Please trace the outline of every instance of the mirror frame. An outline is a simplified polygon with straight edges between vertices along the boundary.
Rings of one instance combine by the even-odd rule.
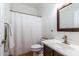
[[[73,3],[69,3],[66,5],[64,4],[63,6],[57,9],[57,31],[61,31],[70,32],[79,32],[79,28],[60,28],[60,10],[72,4]]]

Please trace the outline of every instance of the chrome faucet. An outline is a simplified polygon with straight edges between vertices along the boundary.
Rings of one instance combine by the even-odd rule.
[[[68,44],[69,44],[67,40],[67,35],[66,35],[63,37],[64,41],[63,43]]]

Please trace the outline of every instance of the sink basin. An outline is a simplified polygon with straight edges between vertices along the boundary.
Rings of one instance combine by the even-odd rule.
[[[74,50],[74,47],[69,44],[60,43],[56,43],[61,49],[70,50]]]
[[[73,46],[70,44],[66,44],[61,42],[61,41],[56,40],[50,41],[52,40],[48,40],[45,42],[51,46],[54,46],[61,49],[70,50],[74,50],[75,49],[74,46]],[[49,42],[50,42],[50,43],[49,44]],[[51,43],[52,43],[52,44],[51,45]]]
[[[58,48],[56,49],[60,48],[58,49],[70,50],[77,50],[78,48],[79,47],[73,44],[66,44],[58,40],[47,40],[43,42],[51,46],[52,48],[52,46]],[[50,43],[49,44],[49,42],[50,42]]]

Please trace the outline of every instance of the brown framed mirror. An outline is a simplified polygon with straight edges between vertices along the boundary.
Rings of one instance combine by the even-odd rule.
[[[57,31],[61,31],[72,32],[79,32],[79,3],[70,3],[62,5],[62,7],[58,8],[57,11]]]

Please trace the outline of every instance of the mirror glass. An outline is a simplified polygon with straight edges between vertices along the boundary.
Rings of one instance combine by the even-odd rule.
[[[77,3],[73,3],[61,9],[60,10],[59,12],[60,16],[59,14],[60,19],[59,23],[60,21],[60,28],[79,28],[79,4]]]

